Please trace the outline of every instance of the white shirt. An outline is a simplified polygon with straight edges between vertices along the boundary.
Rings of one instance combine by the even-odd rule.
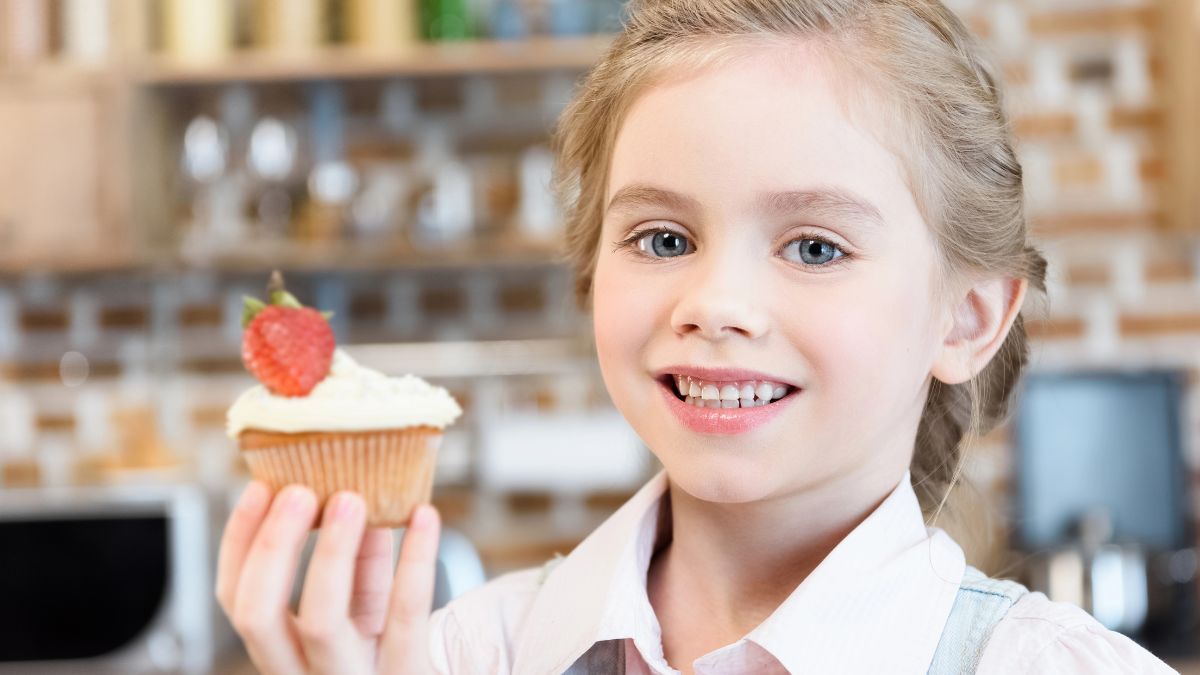
[[[966,566],[962,550],[944,530],[926,526],[908,473],[877,509],[853,529],[769,617],[740,640],[703,655],[691,664],[697,675],[800,673],[927,673]],[[559,675],[599,640],[625,640],[627,674],[678,674],[664,659],[660,626],[646,594],[646,577],[658,530],[659,506],[669,484],[662,470],[547,574],[543,567],[505,574],[459,597],[432,615],[431,640],[435,666],[440,673]],[[1022,596],[996,626],[976,671],[981,674],[1042,673],[1176,673],[1127,636],[1108,630],[1079,608],[1035,592]]]

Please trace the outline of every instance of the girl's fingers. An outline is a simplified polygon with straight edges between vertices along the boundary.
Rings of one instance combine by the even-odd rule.
[[[394,580],[387,620],[380,645],[379,672],[400,674],[429,672],[430,657],[428,641],[428,621],[432,606],[440,525],[438,513],[432,505],[424,504],[417,509],[405,534]]]
[[[271,491],[267,485],[258,481],[252,481],[247,485],[230,515],[220,543],[215,594],[219,604],[226,614],[232,618],[237,585],[247,553],[266,514],[271,500]]]
[[[316,513],[316,498],[311,490],[302,486],[292,485],[283,489],[276,497],[247,554],[237,587],[232,617],[234,626],[242,637],[254,663],[264,673],[305,673],[304,660],[292,630],[288,604],[300,553]]]
[[[349,621],[350,602],[356,563],[365,525],[366,505],[361,497],[351,492],[341,492],[332,496],[326,507],[320,531],[309,564],[297,619],[297,626],[310,667],[317,673],[355,672],[358,666],[370,666],[369,662],[362,664],[356,663],[363,657],[362,640]]]
[[[377,637],[382,633],[387,616],[389,597],[392,586],[393,556],[393,531],[389,528],[367,528],[364,533],[357,560],[354,588],[350,603],[350,618],[361,634],[368,637]]]

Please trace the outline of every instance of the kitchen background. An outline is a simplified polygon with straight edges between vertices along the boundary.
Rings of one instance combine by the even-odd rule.
[[[0,0],[0,534],[7,534],[0,550],[0,672],[253,672],[210,595],[216,542],[247,473],[223,427],[226,408],[252,381],[239,360],[241,296],[263,294],[270,269],[280,268],[301,300],[331,311],[339,342],[366,364],[393,374],[413,372],[450,389],[466,409],[440,453],[434,499],[453,534],[439,592],[443,600],[478,580],[565,554],[658,468],[608,401],[590,350],[588,317],[573,306],[569,273],[558,258],[559,212],[549,194],[549,132],[579,77],[599,58],[623,18],[619,0]],[[1111,628],[1124,631],[1185,672],[1200,672],[1196,529],[1200,505],[1200,1],[1188,0],[954,0],[947,3],[984,39],[1001,64],[1025,177],[1031,228],[1050,262],[1050,302],[1030,307],[1031,371],[1011,422],[975,443],[952,529],[975,565],[1085,607]]]

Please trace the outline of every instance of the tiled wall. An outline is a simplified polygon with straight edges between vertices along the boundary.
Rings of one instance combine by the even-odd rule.
[[[1189,384],[1185,411],[1187,454],[1193,484],[1200,495],[1200,329],[1200,222],[1168,228],[1162,205],[1165,178],[1163,64],[1155,52],[1159,6],[1147,0],[1064,1],[956,0],[947,3],[982,37],[1002,65],[1008,88],[1008,105],[1018,139],[1018,154],[1025,172],[1027,207],[1033,234],[1049,262],[1049,302],[1030,302],[1029,330],[1033,340],[1032,370],[1164,368],[1184,370]],[[1004,426],[979,444],[974,476],[998,495],[1005,512],[1012,476],[1011,425]],[[980,545],[976,557],[986,565],[1002,566],[997,546]]]

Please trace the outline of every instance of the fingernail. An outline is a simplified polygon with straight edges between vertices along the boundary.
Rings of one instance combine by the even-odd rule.
[[[289,486],[286,490],[287,494],[284,495],[285,507],[291,512],[297,514],[305,514],[312,508],[313,496],[309,490],[299,486]]]
[[[339,520],[348,520],[358,516],[360,512],[362,504],[362,500],[356,495],[349,493],[340,493],[334,496],[334,517]]]
[[[432,507],[421,503],[416,509],[413,515],[411,526],[416,529],[427,529],[432,526],[433,520],[433,516]]]

